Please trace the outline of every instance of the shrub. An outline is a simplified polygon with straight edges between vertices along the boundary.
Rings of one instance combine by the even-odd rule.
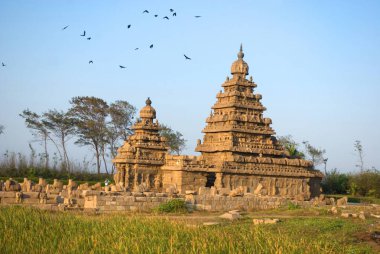
[[[371,170],[367,170],[360,173],[355,174],[351,175],[350,180],[350,189],[352,194],[354,195],[369,196],[376,197],[380,197],[380,173],[377,169],[373,169]]]
[[[185,201],[181,199],[173,199],[171,200],[170,200],[165,203],[160,204],[157,208],[156,211],[164,213],[186,213],[188,212]]]
[[[324,193],[329,194],[347,194],[347,193],[349,189],[349,176],[348,174],[340,173],[336,168],[334,169],[333,169],[329,172],[327,172],[321,183],[322,188]]]

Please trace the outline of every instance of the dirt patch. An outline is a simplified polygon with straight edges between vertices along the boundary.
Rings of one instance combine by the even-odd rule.
[[[364,232],[360,232],[354,235],[358,242],[367,244],[373,248],[373,250],[378,251],[376,252],[380,253],[380,239],[377,239],[372,236],[372,234],[375,232],[370,232],[366,231]]]

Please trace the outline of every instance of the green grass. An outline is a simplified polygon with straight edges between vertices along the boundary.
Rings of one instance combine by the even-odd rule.
[[[240,221],[213,226],[189,226],[185,215],[182,219],[174,219],[174,217],[159,218],[146,215],[118,214],[92,215],[57,212],[53,213],[25,207],[12,206],[10,207],[0,207],[0,253],[375,253],[370,246],[355,240],[354,234],[365,231],[370,223],[357,220],[347,220],[328,217],[299,218],[285,219],[280,224],[270,225],[254,226],[251,219],[244,219]]]
[[[173,199],[163,203],[162,203],[156,208],[154,210],[159,213],[187,213],[188,211],[186,207],[186,203],[184,200],[180,199]]]

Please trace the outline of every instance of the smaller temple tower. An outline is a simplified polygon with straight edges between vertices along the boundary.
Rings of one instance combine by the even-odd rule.
[[[157,191],[161,189],[161,178],[160,169],[165,161],[165,155],[168,149],[166,145],[166,139],[159,134],[159,124],[157,119],[156,121],[156,110],[152,107],[150,97],[146,101],[146,106],[141,109],[140,113],[140,117],[133,126],[134,134],[130,136],[118,150],[117,156],[114,158],[113,163],[115,163],[117,172],[114,177],[115,184],[123,189],[129,189],[139,191],[155,190]]]

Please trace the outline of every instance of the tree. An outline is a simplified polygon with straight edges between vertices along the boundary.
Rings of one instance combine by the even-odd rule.
[[[354,148],[358,155],[359,159],[359,164],[355,166],[359,168],[360,168],[360,172],[363,172],[364,168],[364,162],[363,157],[364,159],[363,148],[360,140],[356,140],[354,144]]]
[[[4,131],[5,127],[2,125],[0,125],[0,134],[4,133]]]
[[[54,109],[47,112],[43,114],[43,118],[42,121],[45,126],[59,141],[62,148],[64,165],[64,169],[68,170],[70,173],[70,163],[66,148],[66,143],[69,139],[71,135],[75,134],[75,119],[66,112],[58,111]]]
[[[54,144],[58,151],[59,151],[58,147],[55,141],[51,138],[50,133],[47,128],[47,127],[43,121],[41,116],[36,113],[29,110],[29,109],[25,109],[20,115],[25,121],[26,127],[32,130],[33,135],[34,135],[39,138],[38,139],[43,141],[45,164],[45,168],[48,168],[49,164],[49,156],[47,146],[47,141],[49,140]]]
[[[298,158],[302,159],[305,158],[305,154],[303,152],[299,151],[299,144],[294,141],[291,135],[286,135],[288,136],[279,136],[278,138],[278,142],[284,146],[287,151],[288,151],[290,156],[294,158]]]
[[[182,150],[186,147],[186,141],[183,137],[183,136],[180,132],[172,130],[170,127],[163,124],[161,124],[160,127],[160,132],[159,130],[160,135],[166,138],[170,149],[169,151],[172,155],[174,153],[178,155],[179,155]]]
[[[112,125],[113,129],[122,139],[123,140],[127,140],[128,136],[132,133],[132,129],[131,128],[133,119],[137,109],[126,101],[124,101],[118,100],[110,105],[109,109],[109,113],[111,118],[110,124]]]
[[[132,127],[132,121],[136,112],[136,108],[130,104],[126,101],[118,100],[110,105],[109,110],[110,120],[107,124],[107,139],[111,156],[114,158],[116,155],[117,149],[119,145],[119,141],[125,141],[132,132],[131,125]],[[114,164],[112,164],[112,175],[114,171]]]
[[[306,152],[310,157],[311,160],[315,166],[320,164],[324,163],[324,155],[326,151],[323,149],[318,149],[310,144],[308,141],[304,141],[303,143],[305,147],[306,151]]]
[[[348,174],[340,173],[336,168],[329,171],[331,172],[326,172],[324,177],[321,183],[322,188],[324,193],[331,194],[347,194],[347,193],[349,189],[349,176]]]
[[[90,146],[94,149],[96,160],[97,169],[97,173],[100,174],[100,170],[101,166],[100,158],[103,146],[106,141],[107,130],[106,125],[106,118],[108,114],[108,110],[109,106],[105,101],[99,98],[93,97],[89,97],[85,96],[83,97],[75,97],[71,99],[70,103],[72,106],[69,111],[71,115],[75,120],[76,133],[79,138],[75,143],[82,145]]]

